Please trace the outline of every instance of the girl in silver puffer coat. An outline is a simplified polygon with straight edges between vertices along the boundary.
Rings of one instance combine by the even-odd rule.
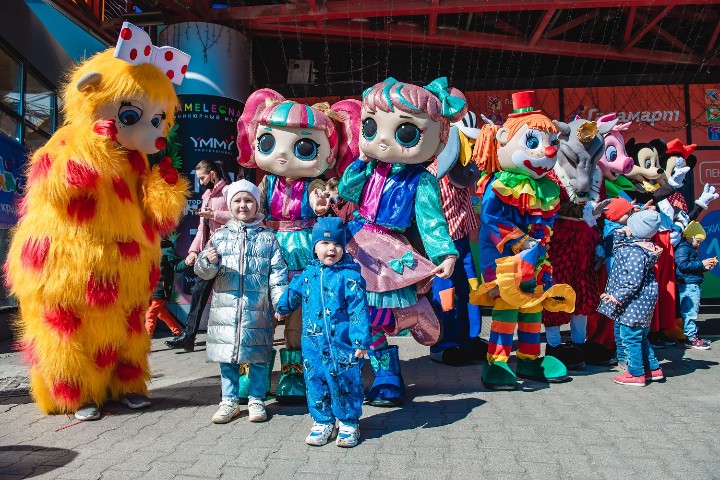
[[[264,399],[273,346],[273,310],[287,286],[287,268],[275,235],[262,225],[263,215],[258,212],[259,189],[244,179],[227,186],[226,197],[233,218],[224,227],[216,231],[195,264],[195,273],[206,281],[215,278],[207,332],[206,354],[208,361],[220,363],[222,395],[220,408],[213,418],[213,423],[227,423],[240,413],[239,403],[241,366],[249,369],[250,385],[248,408],[250,421],[265,421]]]

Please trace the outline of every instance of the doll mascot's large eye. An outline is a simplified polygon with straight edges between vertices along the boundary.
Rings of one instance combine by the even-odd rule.
[[[139,121],[143,113],[142,109],[127,102],[123,102],[120,107],[118,111],[118,118],[122,124],[129,126],[133,125]]]
[[[154,116],[151,120],[151,124],[156,128],[160,128],[161,124],[166,118],[166,113],[161,113],[163,114],[158,114]]]
[[[269,154],[274,150],[276,143],[275,139],[273,135],[268,133],[265,133],[258,138],[258,151],[265,155]]]
[[[294,145],[294,153],[297,158],[304,161],[309,161],[315,159],[318,155],[318,150],[319,144],[312,140],[308,139],[302,139],[297,141]]]
[[[541,139],[538,133],[531,130],[528,130],[525,137],[525,144],[528,149],[533,150],[537,149],[541,144]]]
[[[421,134],[420,129],[415,125],[411,123],[403,123],[396,129],[395,136],[397,142],[402,146],[408,148],[412,147],[418,144]]]
[[[617,158],[618,154],[617,152],[617,148],[613,145],[608,145],[606,149],[605,156],[608,162],[614,162]]]
[[[365,139],[369,140],[373,140],[377,133],[377,125],[376,121],[372,118],[368,117],[362,121],[362,134]]]

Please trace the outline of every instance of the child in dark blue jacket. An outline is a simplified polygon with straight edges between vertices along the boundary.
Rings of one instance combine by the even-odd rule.
[[[325,445],[332,436],[336,420],[340,423],[336,444],[342,447],[354,447],[360,438],[358,426],[364,398],[361,363],[371,343],[370,322],[366,297],[365,282],[361,276],[359,265],[355,263],[350,255],[344,253],[346,242],[344,226],[341,219],[336,217],[319,218],[313,230],[312,241],[316,257],[301,274],[296,275],[278,302],[276,317],[280,320],[302,305],[303,316],[302,337],[303,370],[307,391],[308,408],[315,423],[305,442],[315,446]]]
[[[660,380],[665,378],[647,338],[650,328],[650,324],[658,297],[658,286],[653,269],[662,250],[650,240],[660,227],[660,216],[656,210],[644,210],[630,215],[626,226],[614,232],[614,249],[615,258],[609,276],[605,292],[601,296],[601,303],[597,310],[616,322],[615,326],[618,362],[627,361],[627,372],[613,378],[617,384],[635,386],[645,386],[647,380]]]
[[[677,277],[680,302],[680,310],[683,320],[685,337],[686,335],[685,348],[705,350],[710,349],[710,342],[702,339],[697,335],[697,328],[696,321],[700,305],[701,291],[701,285],[704,279],[704,273],[717,265],[717,259],[711,258],[700,261],[698,249],[700,244],[706,237],[705,231],[698,222],[692,221],[684,230],[682,239],[675,248],[676,277]]]

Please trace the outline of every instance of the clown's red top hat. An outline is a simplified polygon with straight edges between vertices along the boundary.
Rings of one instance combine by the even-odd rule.
[[[522,116],[534,113],[542,113],[541,110],[535,110],[535,91],[524,91],[522,92],[517,92],[512,94],[513,109],[513,113],[508,115],[509,118]]]
[[[667,143],[666,154],[677,155],[681,156],[685,159],[689,157],[698,145],[694,144],[685,145],[677,138]]]

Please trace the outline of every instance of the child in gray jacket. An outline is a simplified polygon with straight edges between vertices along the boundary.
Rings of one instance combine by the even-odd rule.
[[[616,340],[618,352],[618,360],[627,359],[627,372],[613,378],[617,384],[635,386],[645,386],[647,380],[660,380],[664,378],[662,371],[647,338],[651,321],[658,297],[658,286],[653,269],[662,250],[649,239],[658,231],[661,222],[659,213],[654,210],[644,210],[630,215],[627,225],[614,233],[614,250],[615,257],[609,276],[605,292],[601,296],[601,302],[598,311],[616,322]]]
[[[222,398],[219,409],[211,420],[215,423],[227,423],[241,413],[239,405],[241,365],[249,370],[250,383],[248,405],[249,421],[260,422],[267,419],[264,402],[273,346],[273,309],[287,286],[287,268],[274,233],[263,226],[263,216],[258,210],[260,193],[258,187],[245,179],[229,184],[226,190],[226,199],[233,218],[226,225],[215,232],[195,264],[195,273],[206,281],[215,277],[208,324],[206,354],[209,361],[220,363]]]

